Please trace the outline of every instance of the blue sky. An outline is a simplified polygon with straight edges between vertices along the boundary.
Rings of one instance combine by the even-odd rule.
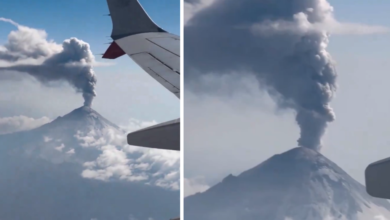
[[[9,18],[22,25],[46,31],[49,38],[60,44],[66,39],[76,37],[90,44],[93,53],[98,61],[116,63],[112,66],[95,68],[95,73],[98,79],[97,90],[98,95],[94,102],[93,107],[104,116],[116,123],[125,123],[128,117],[149,121],[153,120],[163,121],[179,117],[179,100],[167,91],[139,67],[128,57],[124,56],[113,61],[100,59],[101,55],[109,46],[112,25],[110,17],[106,16],[109,12],[106,0],[93,1],[89,0],[44,0],[40,1],[22,0],[0,1],[0,17]],[[25,85],[20,82],[4,82],[14,92],[24,86],[25,92],[30,88],[30,93],[34,93],[38,96],[45,96],[46,100],[36,100],[42,104],[35,106],[22,105],[16,102],[7,103],[8,107],[14,104],[15,108],[0,109],[0,117],[11,116],[15,114],[22,114],[31,117],[37,117],[48,116],[52,118],[65,114],[81,105],[81,95],[74,93],[73,89],[66,86],[59,88],[45,88],[40,85],[32,84]],[[140,0],[142,5],[153,20],[160,26],[171,33],[180,34],[180,0],[162,0],[156,1]],[[0,44],[5,43],[8,35],[15,27],[6,23],[0,23]],[[50,97],[48,93],[58,93],[66,102],[56,102],[57,98]]]
[[[387,12],[390,6],[390,2],[381,0],[373,2],[374,1],[356,0],[346,0],[342,1],[334,0],[328,0],[334,8],[336,16],[339,20],[344,21],[363,22],[367,24],[389,23],[389,20],[387,19],[389,16]]]
[[[376,1],[376,2],[360,0],[355,1],[351,0],[340,1],[334,0],[329,1],[334,8],[336,18],[342,22],[347,22],[362,23],[370,25],[377,25],[390,26],[390,21],[388,11],[390,7],[390,1]],[[368,53],[371,54],[371,59],[378,55],[383,58],[390,53],[384,49],[390,47],[389,35],[384,35],[353,36],[332,36],[328,50],[332,51],[334,56],[363,56]]]
[[[105,46],[100,44],[107,42],[106,36],[109,36],[111,31],[111,21],[109,17],[104,15],[109,13],[106,0],[93,1],[91,0],[61,0],[57,1],[47,0],[36,1],[26,0],[18,0],[14,1],[2,1],[0,11],[1,16],[13,19],[26,26],[44,29],[48,32],[51,38],[57,41],[61,41],[68,36],[76,36],[88,42],[92,45],[94,50],[104,50]],[[180,31],[179,23],[180,19],[180,7],[179,0],[163,0],[155,1],[141,0],[140,2],[149,15],[154,21],[165,29],[178,35]],[[3,24],[1,28],[3,34]]]

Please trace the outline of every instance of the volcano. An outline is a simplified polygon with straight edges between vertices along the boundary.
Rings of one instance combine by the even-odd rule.
[[[56,120],[35,130],[49,132],[54,129],[55,130],[60,130],[62,131],[67,129],[84,131],[89,128],[92,128],[100,131],[107,128],[114,129],[119,131],[120,129],[119,127],[102,116],[97,112],[90,107],[84,106],[76,109],[62,117],[58,117]]]
[[[359,220],[390,219],[390,203],[385,200],[374,198],[368,195],[364,186],[355,180],[334,163],[318,152],[307,148],[299,147],[274,156],[255,167],[242,173],[237,176],[229,175],[223,181],[204,192],[193,195],[185,198],[185,220],[192,220],[200,219],[205,220],[283,220],[319,220],[332,219]]]
[[[77,135],[85,135],[92,131],[94,136],[103,136],[109,130],[118,134],[124,134],[122,130],[119,127],[102,116],[90,107],[83,106],[83,107],[78,108],[67,114],[37,128],[31,130],[18,132],[10,134],[0,135],[0,146],[2,146],[1,151],[7,151],[4,153],[18,155],[29,154],[29,156],[44,158],[55,163],[60,163],[66,160],[72,160],[76,163],[76,159],[80,163],[96,158],[100,152],[93,148],[88,148],[82,147]],[[71,157],[63,152],[74,152],[75,156]]]
[[[40,127],[30,130],[10,134],[0,135],[0,219],[20,219],[37,220],[46,219],[67,220],[71,219],[78,220],[86,219],[111,220],[136,219],[145,219],[164,220],[179,215],[180,199],[180,192],[137,181],[126,181],[119,179],[111,179],[103,181],[98,179],[85,178],[81,175],[85,167],[85,162],[94,161],[102,154],[102,150],[94,146],[86,146],[84,142],[89,140],[80,141],[79,137],[92,132],[95,137],[103,136],[107,131],[122,134],[121,128],[108,120],[90,107],[81,107]]]
[[[102,116],[97,112],[90,107],[84,106],[79,108],[78,108],[67,114],[61,117],[61,116],[51,122],[31,130],[18,132],[10,134],[0,135],[0,138],[5,138],[25,136],[27,137],[31,136],[32,139],[40,138],[44,135],[46,136],[50,136],[54,138],[59,137],[57,138],[69,139],[68,135],[73,136],[74,131],[78,131],[87,132],[92,129],[100,133],[105,129],[112,129],[116,131],[122,131],[119,127]],[[29,137],[29,141],[35,141],[31,140]]]

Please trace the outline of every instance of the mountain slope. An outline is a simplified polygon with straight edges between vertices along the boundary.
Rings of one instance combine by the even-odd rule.
[[[92,132],[94,136],[101,137],[109,130],[119,133],[123,132],[120,128],[89,107],[81,107],[68,114],[40,127],[27,131],[19,132],[0,136],[0,219],[40,220],[44,219],[67,220],[88,220],[92,219],[105,220],[118,220],[129,219],[146,220],[150,218],[157,220],[166,220],[179,215],[180,197],[180,192],[169,190],[142,182],[121,180],[112,178],[104,181],[95,179],[84,178],[81,174],[85,169],[84,162],[96,161],[102,154],[102,150],[97,146],[84,145],[88,138],[81,142],[79,137]],[[108,161],[115,164],[120,158],[113,157],[114,161]]]
[[[250,220],[254,219],[275,220],[283,220],[287,218],[298,220],[346,219],[350,220],[359,219],[373,219],[378,215],[382,215],[390,219],[390,205],[387,201],[373,198],[367,194],[364,187],[352,178],[338,166],[316,151],[305,148],[296,148],[282,154],[274,156],[257,166],[243,173],[236,177],[231,175],[227,177],[221,182],[205,192],[185,198],[185,220],[192,220],[198,219],[207,220],[237,220],[241,219]]]
[[[121,131],[119,127],[106,119],[90,107],[84,106],[76,109],[62,117],[61,116],[51,122],[34,129],[26,131],[16,132],[16,133],[0,135],[0,140],[5,139],[10,139],[14,138],[14,141],[19,140],[19,143],[27,142],[26,138],[30,141],[43,141],[45,136],[47,137],[51,137],[51,139],[58,138],[62,138],[67,140],[74,136],[74,132],[77,131],[87,132],[91,129],[101,132],[105,129],[112,129],[117,131]],[[24,139],[20,139],[20,137],[24,137]]]
[[[84,106],[74,110],[63,117],[59,117],[51,123],[47,124],[35,129],[37,131],[44,131],[48,132],[54,128],[61,130],[66,129],[70,126],[74,129],[80,130],[84,130],[85,128],[92,127],[95,129],[101,130],[106,128],[110,128],[120,130],[120,128],[116,125],[106,119],[97,112],[90,107]]]
[[[8,153],[17,154],[28,154],[31,156],[44,158],[50,160],[55,163],[59,163],[65,160],[77,160],[81,163],[86,161],[95,159],[100,152],[93,148],[87,148],[80,146],[80,141],[77,137],[77,134],[85,135],[92,131],[95,136],[101,136],[109,130],[119,133],[123,132],[119,127],[106,119],[94,110],[92,108],[84,106],[76,109],[62,117],[59,117],[51,122],[31,130],[18,132],[10,134],[0,135],[0,152],[4,150]],[[63,153],[72,151],[77,157],[70,157],[66,154]]]

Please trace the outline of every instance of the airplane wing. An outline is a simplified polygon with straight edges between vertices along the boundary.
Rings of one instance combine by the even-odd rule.
[[[388,158],[373,163],[368,166],[365,171],[366,190],[371,196],[380,198],[389,199],[390,199],[390,158]]]
[[[108,5],[113,25],[111,36],[113,41],[103,56],[103,58],[110,59],[115,59],[126,54],[131,58],[145,71],[167,89],[180,99],[180,38],[173,34],[167,32],[154,23],[147,14],[137,0],[107,0]],[[128,144],[138,146],[171,150],[180,150],[180,121],[177,119],[134,132],[128,135]]]
[[[103,58],[110,59],[115,59],[126,54],[130,57],[151,76],[180,99],[180,38],[173,34],[167,32],[155,24],[150,18],[137,0],[107,0],[113,25],[111,37],[114,40],[103,56]]]
[[[128,134],[127,138],[128,140],[128,144],[136,146],[140,146],[160,149],[173,150],[180,151],[180,119],[170,121],[166,122],[153,126],[144,129]]]

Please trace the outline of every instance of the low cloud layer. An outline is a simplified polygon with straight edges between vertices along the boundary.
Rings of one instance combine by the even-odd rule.
[[[388,32],[388,28],[355,24],[340,23],[334,18],[332,6],[325,0],[317,0],[313,1],[301,0],[275,2],[271,1],[260,1],[256,3],[252,1],[216,0],[212,2],[206,1],[187,2],[187,10],[191,10],[191,6],[196,8],[191,18],[189,17],[184,31],[186,36],[185,45],[185,83],[189,85],[199,83],[199,78],[209,74],[220,76],[232,74],[239,74],[243,77],[255,77],[258,86],[270,94],[281,109],[293,109],[296,114],[296,121],[300,128],[299,146],[320,150],[322,145],[321,140],[329,123],[336,118],[330,103],[335,94],[337,86],[337,75],[334,62],[327,50],[330,33],[351,34],[372,34]],[[206,93],[203,89],[188,86],[200,93]],[[209,93],[215,91],[205,90]]]
[[[1,21],[17,26],[17,30],[11,32],[8,36],[8,40],[4,45],[0,45],[0,74],[9,74],[10,70],[29,74],[42,83],[46,85],[54,85],[55,82],[67,82],[79,92],[83,94],[84,102],[84,106],[90,106],[94,97],[96,96],[95,89],[97,80],[93,70],[93,66],[96,62],[88,43],[76,38],[72,38],[65,40],[62,44],[58,44],[51,40],[47,39],[47,33],[43,30],[36,29],[24,26],[6,18],[0,18]]]
[[[138,182],[171,190],[179,190],[180,186],[180,153],[175,151],[153,149],[128,145],[126,137],[128,133],[148,126],[155,125],[156,121],[142,121],[134,119],[130,119],[128,123],[118,130],[118,128],[100,121],[96,124],[84,125],[75,129],[73,126],[74,121],[57,121],[64,118],[60,118],[48,124],[51,120],[46,117],[36,119],[23,116],[14,116],[16,117],[0,118],[0,134],[6,134],[23,130],[29,130],[47,124],[46,126],[39,130],[31,131],[30,135],[24,136],[20,143],[8,142],[7,136],[5,136],[6,143],[9,147],[21,150],[20,153],[32,158],[39,158],[48,161],[57,165],[64,164],[72,164],[78,166],[80,169],[76,175],[80,175],[80,177],[105,182],[118,181]]]
[[[19,131],[30,130],[34,128],[38,127],[51,121],[48,117],[34,118],[29,117],[25,116],[21,115],[23,116],[17,116],[0,118],[0,134],[5,134],[17,132]]]
[[[85,148],[94,148],[101,152],[99,156],[93,161],[86,161],[84,164],[84,170],[81,175],[85,178],[95,179],[103,181],[120,180],[135,182],[143,182],[147,184],[153,185],[172,190],[178,190],[180,185],[179,183],[180,177],[179,169],[180,165],[180,153],[171,151],[145,148],[133,146],[129,146],[126,141],[126,134],[132,131],[155,124],[155,122],[143,122],[132,119],[126,127],[126,133],[120,133],[111,129],[105,130],[103,136],[92,130],[86,134],[78,133],[74,136],[80,141],[80,145]]]

